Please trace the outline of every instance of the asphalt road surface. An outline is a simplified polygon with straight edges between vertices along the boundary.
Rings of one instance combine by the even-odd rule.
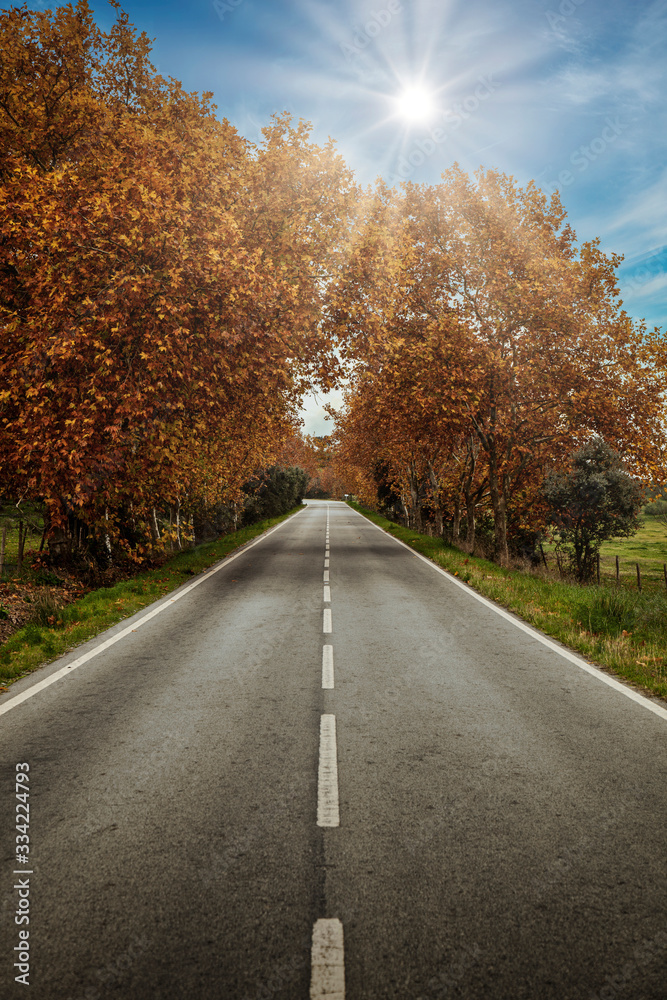
[[[667,996],[667,714],[608,685],[420,559],[342,503],[313,503],[142,622],[146,611],[15,686],[0,699],[1,813],[3,872],[0,995],[45,1000],[186,1000],[440,1000],[445,997],[481,1000],[664,1000]],[[29,776],[29,866],[16,861],[16,764]],[[118,640],[32,695],[36,685],[123,632]],[[27,964],[29,990],[17,979]]]

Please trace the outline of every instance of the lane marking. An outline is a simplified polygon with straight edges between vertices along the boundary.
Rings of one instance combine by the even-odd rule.
[[[322,689],[334,689],[333,645],[326,645],[323,647],[322,662]]]
[[[318,792],[317,825],[321,827],[336,827],[340,826],[338,791],[337,757],[336,738],[336,720],[334,714],[321,715],[318,775]]]
[[[331,591],[329,585],[324,585],[323,590],[323,603],[331,603]]]
[[[325,569],[329,567],[329,558],[325,558],[324,563],[324,565]]]
[[[551,650],[600,681],[642,706],[661,718],[667,721],[667,709],[653,702],[643,695],[617,680],[570,651],[560,646],[526,623],[519,620],[495,604],[415,550],[354,510],[358,516],[408,551],[470,596]]]
[[[325,608],[323,614],[323,633],[328,634],[332,632],[332,612],[330,608]]]
[[[328,583],[329,581],[329,570],[325,568],[323,576],[323,582]]]
[[[292,520],[295,514],[286,520],[275,526],[235,552],[223,558],[222,560],[170,598],[162,599],[163,603],[94,648],[25,690],[8,701],[0,704],[0,715],[4,714],[72,672],[139,628],[224,568],[231,562]]]
[[[311,973],[310,1000],[345,1000],[344,951],[343,925],[339,919],[321,919],[316,920],[313,928],[311,958]]]

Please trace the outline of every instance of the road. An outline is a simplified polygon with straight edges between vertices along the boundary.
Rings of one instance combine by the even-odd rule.
[[[141,624],[142,611],[118,641],[17,705],[12,700],[128,627],[128,622],[18,684],[0,699],[1,802],[3,874],[1,995],[23,996],[13,964],[26,942],[13,915],[29,906],[29,995],[38,1000],[144,1000],[291,1000],[326,997],[330,1000],[473,1000],[663,1000],[667,997],[666,718],[608,685],[431,566],[342,503],[321,502],[301,511]],[[31,875],[14,861],[15,764],[29,764]]]

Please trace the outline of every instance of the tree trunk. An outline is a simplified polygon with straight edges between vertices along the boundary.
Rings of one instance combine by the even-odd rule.
[[[443,522],[442,511],[440,503],[439,486],[431,463],[429,459],[428,465],[430,482],[433,492],[433,507],[435,523],[435,530],[438,537],[442,538],[443,534]]]
[[[472,554],[474,550],[475,540],[475,516],[474,503],[469,489],[466,493],[466,549]]]
[[[475,503],[472,493],[472,486],[474,478],[476,466],[476,461],[479,448],[471,435],[468,441],[466,463],[466,475],[464,479],[463,489],[466,508],[466,547],[472,555],[475,543]]]
[[[498,475],[495,455],[492,450],[489,454],[489,482],[490,494],[494,518],[494,558],[502,566],[506,566],[509,561],[509,555],[507,541],[506,499],[498,481]]]
[[[414,469],[414,464],[409,467],[409,484],[411,511],[409,522],[408,527],[411,527],[418,531],[420,530],[420,526],[418,486]]]
[[[460,499],[457,497],[454,503],[454,508],[452,520],[452,543],[455,544],[459,541],[460,535]]]
[[[105,545],[109,562],[110,565],[112,562],[112,549],[110,537],[107,531],[105,531]],[[109,508],[105,507],[105,521],[108,523],[109,518],[108,513],[108,509]]]
[[[153,540],[154,545],[158,545],[160,538],[160,533],[159,526],[157,520],[155,507],[152,508],[151,527],[151,532]]]
[[[177,503],[176,514],[176,534],[177,542],[179,550],[182,550],[182,545],[180,525],[180,498]]]
[[[18,533],[19,534],[18,541],[17,567],[17,571],[21,571],[23,563],[24,548],[27,531],[27,524],[24,530],[23,520],[19,520]]]

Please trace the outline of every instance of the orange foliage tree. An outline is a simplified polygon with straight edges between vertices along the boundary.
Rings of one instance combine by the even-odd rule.
[[[436,187],[404,185],[400,194],[381,187],[366,199],[362,220],[350,244],[348,265],[331,294],[331,330],[347,344],[352,376],[347,412],[339,418],[340,455],[353,477],[371,468],[371,453],[383,457],[418,521],[420,505],[434,506],[434,497],[450,507],[454,536],[458,536],[458,509],[461,492],[469,509],[487,495],[493,520],[495,556],[503,563],[508,559],[508,514],[526,527],[539,521],[538,485],[546,469],[562,461],[574,446],[597,432],[619,450],[636,474],[656,479],[665,462],[664,395],[667,384],[664,340],[632,321],[621,308],[615,274],[620,257],[603,255],[596,240],[578,247],[557,196],[547,199],[532,183],[522,190],[513,179],[494,171],[479,172],[473,180],[454,166]]]
[[[111,512],[145,516],[159,502],[182,504],[236,498],[252,470],[270,460],[293,429],[302,392],[319,378],[324,385],[335,376],[337,362],[323,341],[317,319],[322,288],[335,261],[335,244],[354,190],[350,175],[331,144],[321,148],[309,142],[309,127],[281,115],[264,130],[264,141],[257,147],[242,139],[227,121],[217,121],[210,94],[187,94],[176,80],[162,80],[151,64],[149,39],[137,34],[116,2],[117,21],[109,33],[99,31],[86,1],[42,13],[14,7],[0,17],[0,244],[3,253],[0,268],[0,466],[5,490],[16,496],[42,499],[54,531],[75,517],[108,533]]]

